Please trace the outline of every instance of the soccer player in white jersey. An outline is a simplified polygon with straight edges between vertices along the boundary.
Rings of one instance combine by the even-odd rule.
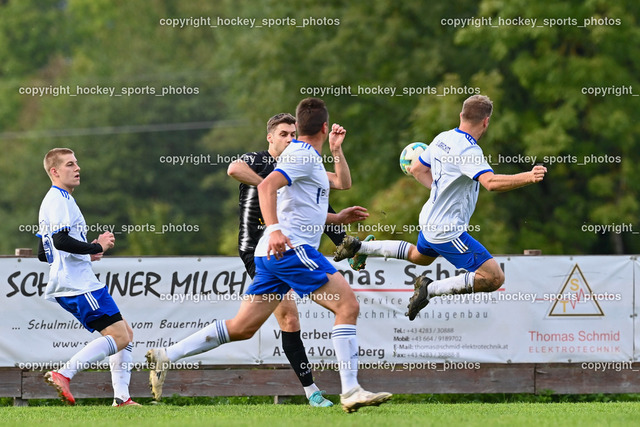
[[[253,279],[255,275],[254,251],[263,232],[264,224],[260,210],[257,186],[276,168],[276,160],[296,136],[295,117],[287,113],[279,113],[270,118],[267,123],[267,139],[270,147],[264,151],[246,153],[229,165],[227,174],[240,182],[239,254],[249,275]],[[314,383],[313,374],[301,336],[301,329],[297,307],[291,290],[282,300],[274,312],[274,316],[279,324],[283,350],[302,386],[311,406],[318,407],[329,407],[334,404],[323,396],[324,392]],[[337,221],[345,224],[353,221],[367,219],[366,209],[356,206],[345,209],[338,214],[329,206],[329,212],[338,216]],[[336,245],[340,244],[346,235],[342,226],[328,225],[324,231]],[[348,167],[343,153],[337,151],[336,155],[343,159],[340,167]]]
[[[460,127],[439,134],[409,169],[416,180],[432,191],[420,214],[419,220],[420,230],[417,245],[402,241],[381,241],[361,242],[349,235],[337,249],[334,261],[352,257],[356,254],[391,257],[407,260],[420,265],[428,265],[441,255],[457,268],[468,270],[465,274],[434,281],[424,276],[416,278],[414,294],[410,299],[407,315],[412,321],[421,309],[425,307],[431,298],[443,295],[495,291],[505,282],[504,274],[495,260],[485,248],[467,232],[470,219],[476,205],[480,184],[490,191],[507,191],[542,181],[547,170],[544,166],[536,166],[530,171],[512,175],[495,175],[477,143],[487,130],[493,108],[492,102],[487,96],[475,95],[465,100],[460,116]]]
[[[66,148],[56,148],[49,151],[44,158],[44,167],[53,184],[44,198],[39,211],[39,260],[50,263],[50,273],[44,296],[47,300],[56,301],[66,310],[73,314],[84,327],[91,332],[98,330],[102,336],[90,342],[59,369],[45,373],[45,381],[56,389],[63,401],[71,405],[76,404],[70,389],[70,381],[77,372],[88,368],[108,356],[114,391],[114,406],[139,405],[130,398],[129,389],[132,357],[131,352],[132,330],[121,314],[105,285],[99,282],[92,270],[91,261],[100,259],[103,253],[114,246],[115,239],[112,233],[106,231],[90,244],[86,239],[87,225],[80,210],[71,194],[80,183],[80,168],[73,151]]]
[[[316,98],[308,98],[301,101],[296,110],[297,128],[300,140],[293,140],[280,156],[275,170],[258,185],[261,212],[267,227],[256,248],[256,275],[235,317],[229,320],[219,320],[166,349],[151,349],[146,356],[151,368],[150,379],[152,388],[162,386],[169,362],[207,351],[227,342],[250,339],[277,307],[281,299],[291,288],[302,297],[306,296],[335,314],[335,324],[332,331],[332,340],[337,358],[342,387],[341,403],[345,412],[353,412],[364,406],[376,406],[390,399],[390,393],[373,393],[363,390],[357,381],[358,361],[358,347],[356,335],[356,323],[360,305],[346,280],[317,250],[327,217],[329,188],[347,188],[351,185],[350,177],[340,165],[342,155],[335,159],[336,173],[326,173],[320,153],[328,135],[332,154],[340,153],[346,130],[334,123],[329,134],[328,112],[323,101]]]

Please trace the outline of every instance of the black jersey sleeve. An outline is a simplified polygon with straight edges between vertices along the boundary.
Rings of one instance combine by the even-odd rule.
[[[67,230],[57,232],[53,236],[53,242],[56,249],[75,254],[96,254],[104,251],[99,243],[89,243],[78,240],[70,236],[69,235]]]
[[[268,151],[262,151],[258,152],[251,152],[243,154],[240,158],[245,163],[255,172],[263,178],[267,175],[272,171],[274,167],[275,161]]]
[[[261,160],[258,152],[251,152],[243,154],[240,158],[240,160],[247,164],[254,172],[259,173],[262,168],[260,161]]]
[[[47,262],[48,261],[46,257],[46,255],[42,241],[41,237],[39,240],[38,253],[38,259],[43,262]]]

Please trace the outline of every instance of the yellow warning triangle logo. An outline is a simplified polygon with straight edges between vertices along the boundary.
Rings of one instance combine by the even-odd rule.
[[[556,297],[549,313],[549,316],[605,316],[587,281],[577,263],[573,268],[562,288]]]

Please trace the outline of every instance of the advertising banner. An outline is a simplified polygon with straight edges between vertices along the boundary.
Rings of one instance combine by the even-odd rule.
[[[629,256],[504,256],[495,258],[505,272],[505,284],[496,292],[434,297],[413,322],[404,316],[416,276],[424,274],[437,281],[461,273],[445,260],[439,259],[430,266],[417,266],[405,261],[369,257],[366,270],[352,271],[345,262],[335,264],[350,284],[360,304],[358,324],[359,356],[363,367],[386,369],[429,368],[445,361],[473,369],[480,363],[620,362],[639,359],[634,350],[640,342],[637,332],[635,278],[640,276],[640,262]],[[167,347],[218,319],[228,319],[234,317],[250,280],[240,259],[233,257],[107,257],[93,264],[98,279],[106,285],[134,332],[133,349],[134,361],[142,365],[147,348]],[[97,331],[90,335],[66,310],[42,297],[48,278],[48,265],[33,258],[1,258],[0,263],[1,336],[0,365],[45,369],[67,360],[85,344],[98,336]],[[272,315],[251,340],[224,345],[212,351],[181,360],[184,368],[203,364],[241,364],[288,363],[281,346],[280,328]],[[336,362],[330,333],[336,318],[332,313],[309,300],[296,297],[305,346],[311,363],[329,368]]]

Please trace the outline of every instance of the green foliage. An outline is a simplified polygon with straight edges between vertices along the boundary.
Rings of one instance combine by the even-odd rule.
[[[0,2],[0,142],[1,146],[0,253],[12,253],[15,247],[37,247],[33,234],[18,227],[37,223],[38,206],[49,184],[40,162],[47,150],[58,145],[75,149],[83,171],[76,197],[89,225],[98,223],[141,230],[117,234],[116,255],[235,254],[237,237],[237,183],[225,174],[229,159],[242,153],[266,148],[265,122],[274,113],[293,110],[308,88],[324,88],[332,122],[341,123],[348,131],[344,147],[354,180],[352,190],[332,193],[331,203],[337,209],[356,204],[370,208],[369,225],[414,225],[429,191],[399,172],[398,152],[410,141],[430,142],[438,133],[456,126],[462,101],[477,90],[492,97],[495,107],[488,134],[479,142],[498,174],[529,171],[531,163],[499,161],[519,154],[547,158],[548,176],[541,184],[502,194],[482,192],[471,224],[480,227],[474,234],[493,253],[518,253],[534,246],[549,254],[638,253],[640,242],[633,233],[588,234],[581,226],[592,224],[630,224],[640,229],[640,186],[636,165],[640,159],[640,124],[635,118],[637,97],[585,94],[583,88],[631,87],[638,94],[640,59],[640,5],[629,2],[579,1],[506,2],[493,0],[374,2],[335,0],[321,4],[307,0],[292,5],[281,2],[192,1],[182,2],[156,0],[143,2],[13,0]],[[500,18],[556,18],[574,18],[576,25],[482,27],[442,25],[442,19],[471,17]],[[21,87],[76,87],[109,87],[155,90],[156,94],[121,96],[92,95],[30,96],[17,93]],[[160,18],[200,18],[255,18],[262,29],[243,26],[165,26]],[[451,87],[466,90],[445,96],[403,93],[407,88],[441,92]],[[378,238],[399,238],[415,242],[417,233],[376,233]],[[581,25],[589,18],[621,20],[619,25]],[[393,88],[399,96],[362,93],[362,89]],[[163,89],[197,88],[198,93],[160,95]],[[192,159],[175,166],[159,160],[166,155]],[[199,231],[147,231],[152,228],[188,226]],[[334,25],[301,25],[309,19],[331,19]],[[282,19],[281,25],[265,26],[262,19]],[[330,253],[334,246],[325,238],[320,249]],[[362,237],[368,233],[353,224],[352,231]],[[210,156],[211,161],[193,162],[196,156]],[[296,25],[283,25],[284,19],[296,19]]]
[[[502,96],[496,106],[495,123],[504,111],[513,112],[508,119],[514,123],[509,131],[494,135],[492,127],[484,145],[506,155],[521,153],[560,160],[560,165],[545,161],[550,173],[542,185],[500,196],[504,209],[501,213],[510,226],[506,230],[512,243],[505,248],[509,252],[518,252],[532,233],[543,235],[538,244],[545,253],[631,253],[638,250],[638,241],[631,235],[591,236],[581,230],[583,224],[635,223],[640,212],[637,205],[638,191],[627,186],[632,177],[627,172],[629,163],[637,161],[637,150],[632,142],[639,131],[637,122],[630,120],[632,96],[597,96],[585,94],[583,87],[639,86],[637,76],[628,67],[631,51],[612,47],[623,39],[637,40],[640,34],[635,23],[638,13],[627,13],[618,5],[599,2],[539,2],[534,5],[518,2],[506,4],[486,0],[479,6],[483,16],[502,17],[529,16],[543,18],[575,17],[580,24],[590,17],[621,19],[621,26],[588,26],[584,29],[574,25],[541,29],[537,28],[505,27],[497,31],[489,27],[463,29],[458,34],[459,42],[490,50],[492,61],[485,64],[501,75],[504,82],[509,82],[503,93],[509,92],[509,97]],[[515,223],[528,216],[536,219],[526,227],[530,232],[518,234]],[[520,203],[523,196],[537,203]],[[524,170],[532,165],[521,165]]]

